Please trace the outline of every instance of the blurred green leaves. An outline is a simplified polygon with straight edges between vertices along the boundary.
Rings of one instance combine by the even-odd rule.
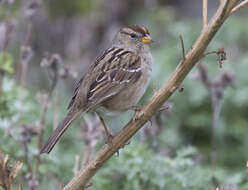
[[[1,70],[10,74],[13,74],[13,60],[12,56],[8,53],[4,52],[0,52],[0,72]]]
[[[45,2],[50,13],[51,14],[55,16],[62,16],[60,15],[71,17],[69,16],[74,16],[82,14],[88,13],[93,10],[96,6],[97,2],[97,0],[84,0],[80,1],[76,0],[72,1],[64,0],[55,0],[51,1],[45,1]]]
[[[4,119],[9,119],[18,118],[20,115],[22,121],[25,122],[34,120],[39,112],[39,108],[36,103],[35,100],[28,90],[17,85],[16,82],[8,77],[4,77],[2,87],[2,93],[0,97],[0,125],[3,118]]]
[[[104,189],[113,190],[131,190],[135,189],[150,190],[184,189],[185,190],[205,190],[214,189],[215,187],[212,181],[213,178],[217,179],[220,185],[227,184],[240,184],[241,189],[246,185],[242,184],[246,181],[244,172],[236,172],[234,171],[230,173],[220,168],[210,168],[198,163],[197,160],[201,156],[197,149],[191,146],[186,147],[182,147],[177,152],[175,157],[171,158],[165,155],[156,154],[148,149],[146,145],[137,144],[132,142],[132,144],[125,147],[124,151],[121,151],[119,157],[113,157],[109,163],[98,173],[93,181],[93,189],[96,190]]]

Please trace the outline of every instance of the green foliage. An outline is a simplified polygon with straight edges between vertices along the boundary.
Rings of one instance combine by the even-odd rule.
[[[0,20],[5,19],[5,18],[10,16],[11,15],[15,15],[18,11],[20,7],[21,1],[3,1],[1,2],[0,3]]]
[[[3,53],[4,52],[0,52],[0,72],[1,70],[11,74],[13,74],[13,59],[11,55],[5,52]]]
[[[83,14],[90,12],[93,8],[95,8],[97,1],[95,0],[89,0],[77,1],[59,0],[53,0],[55,1],[50,1],[46,2],[48,6],[47,6],[51,14],[55,16],[65,15],[68,16],[73,16]]]
[[[20,159],[21,161],[24,156],[24,149],[21,143],[22,138],[21,133],[21,128],[22,124],[30,124],[35,121],[39,114],[39,106],[35,101],[33,97],[27,90],[17,85],[14,80],[7,77],[4,77],[2,86],[2,90],[0,98],[0,142],[1,148],[0,146],[1,151],[8,153],[11,157]],[[37,152],[34,147],[31,147],[32,154],[38,153]],[[7,131],[15,137],[13,138],[6,133]],[[25,170],[26,165],[24,165]],[[33,125],[34,127],[34,122]]]
[[[14,118],[18,118],[20,117],[21,121],[26,122],[31,121],[37,118],[39,111],[39,107],[36,106],[39,104],[36,104],[34,99],[29,92],[25,89],[17,85],[14,80],[7,77],[4,77],[2,87],[2,93],[0,97],[0,118],[10,120]]]
[[[172,158],[165,155],[156,154],[150,150],[144,145],[133,143],[125,147],[123,151],[121,151],[119,156],[113,157],[109,163],[98,173],[93,181],[93,189],[96,190],[104,189],[113,190],[117,189],[122,190],[134,190],[132,189],[153,190],[181,189],[188,190],[205,190],[214,189],[213,179],[218,179],[221,185],[226,184],[235,184],[240,185],[241,189],[245,189],[245,185],[242,184],[247,181],[245,172],[238,172],[230,171],[219,168],[210,168],[200,164],[197,160],[200,155],[198,151],[192,146],[184,147],[177,151],[176,156]]]

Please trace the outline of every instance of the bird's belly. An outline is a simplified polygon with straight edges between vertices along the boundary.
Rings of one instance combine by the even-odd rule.
[[[141,98],[144,94],[150,81],[151,77],[151,70],[149,70],[145,72],[137,82],[126,88],[109,100],[105,101],[103,105],[102,104],[103,107],[111,112],[120,112],[128,110],[132,106],[136,105]]]

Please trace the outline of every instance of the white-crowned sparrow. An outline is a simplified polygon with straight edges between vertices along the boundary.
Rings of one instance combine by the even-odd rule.
[[[98,113],[103,124],[108,137],[111,136],[101,116],[102,114],[106,114],[110,112],[122,112],[128,110],[138,102],[143,95],[150,81],[152,69],[152,56],[149,49],[149,45],[152,41],[149,32],[145,27],[137,25],[132,25],[123,28],[118,32],[113,41],[111,47],[104,52],[92,65],[84,77],[78,82],[72,98],[69,104],[69,110],[65,118],[58,126],[49,138],[43,147],[40,153],[48,153],[52,150],[56,143],[71,123],[81,114],[90,111],[94,111]]]

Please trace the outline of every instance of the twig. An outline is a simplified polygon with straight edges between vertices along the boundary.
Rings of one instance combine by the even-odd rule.
[[[64,188],[64,190],[81,190],[88,184],[90,180],[109,158],[113,155],[130,140],[131,137],[151,118],[170,96],[174,93],[177,88],[182,82],[190,71],[196,64],[201,58],[205,50],[219,29],[227,18],[228,18],[229,14],[238,1],[239,0],[224,0],[226,1],[221,1],[220,5],[216,13],[210,21],[208,25],[201,33],[199,37],[195,43],[185,57],[184,64],[179,64],[168,80],[157,93],[153,95],[152,99],[150,100],[148,104],[143,107],[138,115],[136,120],[132,120],[113,138],[111,146],[105,145],[96,153],[95,157],[91,159],[87,166],[79,171],[78,175],[73,178]]]
[[[52,82],[51,87],[48,92],[43,98],[43,101],[40,102],[41,108],[41,113],[40,118],[39,127],[38,144],[38,149],[40,153],[40,151],[43,145],[44,130],[46,123],[46,114],[50,103],[52,98],[52,95],[54,91],[58,81],[59,77],[58,66],[61,62],[62,61],[59,55],[58,54],[54,54],[52,55],[51,55],[48,65],[52,72],[51,78]],[[37,157],[36,168],[35,173],[38,174],[38,170],[41,162],[40,154],[38,154]]]
[[[206,53],[204,53],[202,58],[208,55],[212,54],[216,54],[217,56],[217,60],[219,64],[219,67],[222,68],[223,61],[227,60],[226,59],[226,51],[225,53],[224,48],[220,48],[216,51],[210,51]]]
[[[181,63],[184,63],[185,59],[185,51],[183,38],[181,34],[180,33],[180,37],[179,35],[182,49],[182,54],[183,62]]]
[[[40,151],[42,147],[43,143],[44,129],[46,122],[46,115],[50,101],[50,97],[52,93],[52,91],[49,91],[49,94],[40,94],[39,101],[41,102],[39,102],[41,106],[41,110],[40,119],[38,126],[39,130],[38,137],[38,142],[37,146],[39,152]],[[38,172],[41,161],[40,154],[37,154],[36,159],[35,171],[35,175],[38,175]]]
[[[33,51],[30,46],[26,45],[23,45],[22,47],[21,45],[20,52],[20,61],[21,71],[20,82],[23,88],[24,87],[26,86],[26,79],[28,71],[28,66],[34,54]],[[25,44],[27,42],[23,43]],[[24,102],[23,101],[23,100],[20,101]],[[29,32],[31,32],[30,30]],[[22,98],[23,98],[22,96],[21,100]]]
[[[221,105],[220,98],[219,98],[217,93],[218,89],[213,84],[210,89],[211,102],[212,112],[211,130],[211,142],[212,146],[211,159],[212,166],[214,166],[216,163],[217,152],[216,141],[216,137],[215,132],[217,127],[217,123],[219,120],[220,113],[221,109]]]
[[[79,170],[79,166],[80,156],[78,155],[76,155],[75,158],[74,166],[72,172],[73,170],[74,176],[76,176]]]
[[[9,157],[8,155],[4,156],[0,149],[0,187],[3,187],[4,190],[10,190],[13,183],[15,179],[18,175],[21,169],[23,164],[22,163],[18,161],[10,165],[9,161]]]
[[[243,7],[248,4],[248,0],[245,0],[233,8],[229,15],[231,15]]]
[[[199,75],[201,81],[208,91],[211,98],[212,117],[211,126],[211,145],[212,143],[211,161],[212,165],[215,165],[216,161],[216,149],[217,147],[215,133],[220,114],[221,108],[221,100],[223,97],[224,91],[226,87],[231,86],[232,86],[235,80],[235,76],[231,73],[226,73],[228,72],[223,73],[217,78],[213,80],[211,80],[208,74],[208,71],[204,64],[200,63],[199,65],[198,63]]]
[[[203,24],[203,28],[204,28],[207,26],[208,22],[208,0],[204,0],[202,1],[203,3],[202,11],[203,15],[203,19],[202,17],[203,20],[202,22]]]
[[[90,159],[92,152],[93,148],[97,145],[98,141],[102,136],[103,134],[103,130],[102,126],[98,126],[101,125],[98,119],[96,119],[96,115],[91,117],[87,115],[84,118],[81,129],[82,131],[82,140],[84,141],[84,145],[85,145],[82,157],[81,168],[84,168],[88,163]],[[95,118],[92,118],[93,117]]]

